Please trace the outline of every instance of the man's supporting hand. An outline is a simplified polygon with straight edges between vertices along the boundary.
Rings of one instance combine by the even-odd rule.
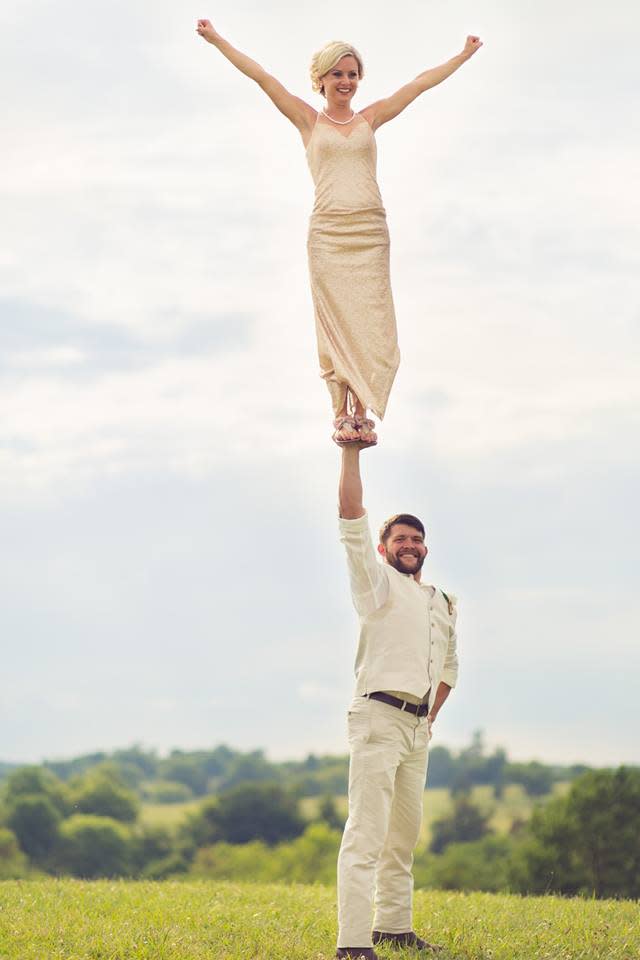
[[[437,689],[435,698],[428,715],[429,729],[434,722],[439,711],[451,692],[451,687],[443,681],[441,681]]]

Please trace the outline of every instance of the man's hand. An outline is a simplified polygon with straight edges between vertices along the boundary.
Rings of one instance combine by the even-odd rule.
[[[202,37],[210,43],[215,44],[217,40],[222,39],[208,19],[199,19],[197,22],[196,32]]]
[[[468,60],[483,44],[479,37],[474,35],[468,35],[466,41],[462,54]]]

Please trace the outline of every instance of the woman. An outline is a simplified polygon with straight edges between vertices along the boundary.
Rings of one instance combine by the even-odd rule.
[[[365,417],[368,408],[382,420],[399,361],[395,319],[389,275],[389,241],[385,213],[376,179],[375,130],[401,113],[418,95],[446,79],[483,45],[477,36],[468,36],[463,51],[441,66],[427,70],[392,95],[356,113],[351,104],[364,73],[363,60],[355,48],[343,42],[329,43],[313,57],[311,67],[312,88],[323,96],[327,104],[319,111],[286,90],[281,83],[218,34],[209,20],[198,20],[197,32],[220,51],[240,71],[257,82],[279,110],[295,125],[302,137],[316,191],[308,238],[309,263],[321,373],[329,388],[335,413],[333,440],[340,445],[356,442],[368,446],[377,442],[373,421]]]

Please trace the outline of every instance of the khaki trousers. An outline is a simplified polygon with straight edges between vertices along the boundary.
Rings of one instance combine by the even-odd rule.
[[[412,931],[413,853],[420,833],[428,756],[429,731],[427,720],[378,701],[356,696],[352,702],[348,717],[348,732],[350,748],[349,793],[349,815],[344,831],[338,861],[338,947],[371,947],[372,915],[375,906],[373,929],[394,933]]]

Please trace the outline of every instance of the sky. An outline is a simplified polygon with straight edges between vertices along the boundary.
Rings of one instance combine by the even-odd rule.
[[[0,289],[0,762],[34,762],[138,744],[161,751],[229,745],[283,759],[319,752],[344,753],[357,630],[336,523],[339,452],[331,442],[330,396],[318,375],[305,237],[314,194],[299,135],[258,88],[194,33],[197,17],[209,17],[221,33],[318,108],[307,74],[311,54],[330,39],[345,38],[362,52],[366,71],[355,106],[361,108],[461,50],[467,33],[480,34],[485,45],[469,63],[377,132],[380,183],[391,234],[392,279],[402,360],[377,447],[362,454],[365,500],[374,532],[387,515],[406,510],[424,518],[430,550],[423,577],[458,597],[460,680],[434,727],[434,742],[458,749],[480,728],[490,749],[500,745],[515,759],[600,765],[640,762],[640,598],[637,573],[640,397],[639,126],[637,120],[637,41],[640,13],[634,2],[438,2],[248,2],[222,7],[141,0],[104,4],[27,0],[0,10],[2,106]]]

